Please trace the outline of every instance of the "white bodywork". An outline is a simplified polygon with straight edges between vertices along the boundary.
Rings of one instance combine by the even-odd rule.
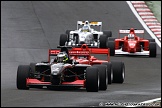
[[[122,51],[122,49],[117,49],[119,50],[115,50],[115,54],[124,55],[149,55],[150,52],[149,51],[145,51],[132,53]]]
[[[103,35],[102,28],[102,22],[92,22],[84,21],[86,22],[81,21],[77,21],[77,30],[71,31],[70,30],[69,42],[66,42],[65,45],[70,46],[76,45],[76,43],[79,44],[83,43],[88,44],[92,46],[98,46],[100,35]],[[82,28],[78,28],[78,25],[88,26],[89,30],[90,31],[86,32],[82,31]],[[100,31],[97,31],[90,27],[92,26],[100,26]],[[92,35],[96,34],[97,36],[96,42],[94,39],[94,36]],[[78,36],[78,42],[76,42],[76,36],[73,35],[77,34]]]

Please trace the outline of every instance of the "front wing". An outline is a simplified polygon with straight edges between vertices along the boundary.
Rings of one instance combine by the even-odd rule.
[[[32,87],[46,86],[73,86],[80,87],[84,87],[84,84],[85,80],[76,80],[72,82],[63,82],[59,85],[52,85],[51,82],[44,82],[37,79],[35,79],[27,78],[26,81],[26,85]]]
[[[118,55],[147,55],[145,56],[149,55],[150,51],[145,51],[132,53],[127,52],[120,50],[122,49],[117,49],[116,51],[115,49],[115,54]]]

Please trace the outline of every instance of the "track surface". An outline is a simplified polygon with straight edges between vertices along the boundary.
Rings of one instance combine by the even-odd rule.
[[[47,107],[51,106],[55,107],[60,106],[99,106],[99,102],[140,102],[151,99],[157,98],[161,96],[161,49],[157,46],[157,58],[142,57],[134,56],[135,57],[127,56],[121,56],[111,57],[111,60],[119,60],[124,61],[126,69],[126,76],[124,84],[116,84],[108,85],[108,89],[105,91],[100,91],[96,93],[88,92],[84,89],[76,90],[65,90],[61,91],[57,90],[37,89],[33,88],[29,90],[17,90],[16,85],[16,77],[17,69],[18,65],[23,64],[28,64],[31,62],[39,62],[47,59],[47,54],[48,48],[55,48],[58,44],[60,34],[65,32],[65,30],[69,29],[73,30],[76,29],[76,24],[77,20],[102,21],[103,23],[103,30],[112,30],[113,37],[118,37],[118,29],[126,29],[132,27],[140,29],[144,29],[143,28],[134,15],[125,1],[118,2],[114,1],[95,1],[91,2],[81,1],[78,2],[74,1],[15,1],[2,1],[1,4],[1,106],[17,107],[22,106],[43,107],[47,106]],[[145,32],[145,38],[151,38],[147,32]]]

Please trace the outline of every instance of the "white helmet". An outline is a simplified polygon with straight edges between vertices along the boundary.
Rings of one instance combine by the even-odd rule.
[[[68,58],[67,57],[67,54],[64,52],[60,52],[59,54],[58,52],[57,58],[57,62],[58,62],[62,63],[64,59]]]
[[[84,32],[88,32],[89,31],[89,27],[86,25],[85,24],[82,28],[83,33]]]
[[[128,39],[134,39],[134,34],[128,34]]]

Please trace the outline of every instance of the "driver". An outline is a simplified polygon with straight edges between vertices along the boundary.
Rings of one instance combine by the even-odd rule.
[[[128,34],[128,39],[134,39],[134,34]]]
[[[82,27],[82,31],[85,32],[89,32],[90,31],[88,26],[86,25],[85,25]]]
[[[64,52],[60,52],[59,54],[58,52],[57,59],[57,63],[67,63],[69,59],[68,58],[67,54]]]

